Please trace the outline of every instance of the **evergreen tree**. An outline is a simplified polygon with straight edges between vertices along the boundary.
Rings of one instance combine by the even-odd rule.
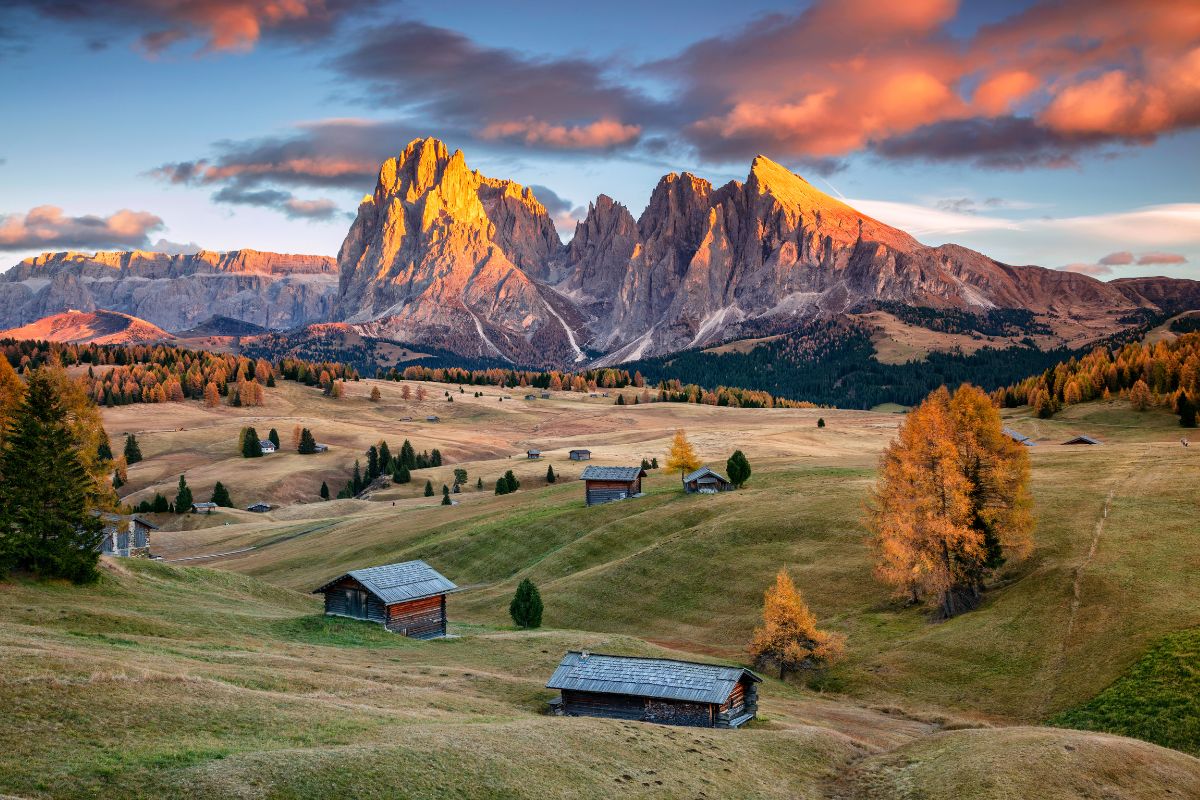
[[[516,625],[524,629],[537,628],[541,626],[543,611],[543,605],[538,588],[527,578],[521,581],[515,592],[509,608],[510,615]]]
[[[452,505],[453,503],[448,492],[442,496],[441,505],[446,506]]]
[[[114,490],[118,490],[125,484],[121,477],[119,471],[114,471],[112,478],[112,486]]]
[[[241,450],[243,458],[256,458],[263,456],[260,440],[254,427],[247,427],[242,429],[241,438]]]
[[[736,450],[727,461],[726,468],[730,482],[737,488],[741,488],[749,478],[751,474],[751,467],[747,459],[741,450]]]
[[[130,433],[126,436],[123,453],[127,464],[130,465],[140,462],[143,458],[139,445],[134,434]]]
[[[1179,423],[1181,427],[1190,428],[1197,428],[1197,409],[1196,404],[1186,392],[1181,390],[1176,399],[1175,409],[1180,419]]]
[[[379,474],[389,474],[393,472],[394,468],[393,460],[390,451],[389,447],[386,441],[381,440],[378,446],[379,464]]]
[[[170,511],[170,504],[166,497],[157,492],[150,507],[150,511],[154,513],[166,513]]]
[[[438,449],[434,448],[431,453],[429,459],[430,466],[435,467],[439,467],[443,464],[441,454]]]
[[[424,496],[429,497],[434,496],[435,493],[431,480],[427,480],[424,490]]]
[[[402,445],[400,453],[400,460],[402,464],[410,470],[416,469],[416,460],[415,451],[409,440],[406,438]]]
[[[176,498],[174,502],[174,508],[181,514],[190,511],[193,501],[192,493],[186,482],[185,477],[181,475],[179,480]]]
[[[656,457],[652,457],[651,462],[651,468],[654,469],[658,469],[659,465]]]
[[[268,440],[274,445],[277,450],[281,447],[279,434],[275,428],[271,428],[268,435]]]
[[[502,477],[496,481],[495,492],[496,495],[507,495],[510,491],[508,484],[504,477]]]
[[[299,454],[312,454],[316,452],[316,443],[312,433],[308,428],[303,428],[300,434],[299,443],[297,449]]]
[[[625,402],[623,394],[618,393],[616,398],[615,405],[625,405]]]
[[[102,521],[91,513],[97,499],[94,494],[96,485],[85,468],[85,459],[73,435],[67,407],[54,385],[53,377],[40,368],[29,373],[23,398],[12,412],[0,456],[0,571],[16,568],[82,583],[95,580],[102,530]]]
[[[101,440],[97,448],[97,456],[100,461],[104,462],[113,460],[113,456],[108,438],[105,435]]]
[[[448,497],[450,493],[449,485],[443,484],[442,488],[442,492],[443,497]]]
[[[380,469],[380,465],[378,449],[374,444],[367,449],[367,480],[372,481],[379,476]]]
[[[546,476],[547,483],[555,483],[557,478],[552,465],[548,465]]]
[[[322,500],[327,501],[330,499],[330,491],[325,481],[323,481],[320,488],[319,495]]]
[[[454,481],[456,484],[463,485],[468,481],[468,471],[464,468],[455,468],[453,472],[454,476]]]
[[[519,481],[515,476],[512,470],[509,470],[505,472],[503,479],[505,482],[507,487],[508,493],[516,492],[520,485]]]
[[[645,458],[641,459],[641,470],[647,470],[651,469],[650,461]]]
[[[402,484],[410,482],[411,476],[408,467],[407,467],[401,463],[396,465],[392,475],[393,482],[397,484]]]
[[[477,478],[477,482],[476,486],[477,490],[482,490],[484,487],[482,479],[482,477]]]
[[[232,508],[233,504],[227,487],[221,482],[217,481],[214,485],[210,501],[214,503],[219,507]]]
[[[823,428],[827,425],[826,424],[824,420],[823,417],[818,419],[817,423],[817,427],[819,428]]]
[[[361,472],[360,464],[358,459],[355,460],[351,481],[352,493],[355,497],[365,488],[364,481]]]

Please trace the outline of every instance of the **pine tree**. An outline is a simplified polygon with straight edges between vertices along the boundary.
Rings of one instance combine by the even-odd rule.
[[[221,482],[217,481],[214,485],[210,501],[221,507],[232,508],[233,504],[227,487]]]
[[[97,457],[101,462],[105,462],[113,460],[113,456],[108,438],[105,436],[101,441],[97,448]]]
[[[450,493],[449,485],[443,484],[441,492],[444,497],[448,497]]]
[[[624,394],[618,393],[616,398],[615,405],[625,405]]]
[[[656,457],[652,457],[651,462],[651,468],[654,469],[658,469],[659,465]]]
[[[826,427],[826,425],[825,421],[822,416],[822,418],[818,418],[817,425],[818,428],[822,428]]]
[[[114,490],[118,490],[126,483],[122,479],[120,473],[114,470],[111,483]]]
[[[524,629],[537,628],[541,626],[543,611],[543,604],[538,590],[531,580],[524,578],[518,586],[510,603],[510,615],[516,625]]]
[[[374,444],[367,449],[367,480],[372,481],[379,476],[380,469],[380,463],[378,449]]]
[[[1186,391],[1180,390],[1176,399],[1175,410],[1180,419],[1180,426],[1186,428],[1197,428],[1197,409],[1196,405]]]
[[[0,571],[16,568],[82,583],[96,580],[102,521],[91,513],[97,502],[97,486],[86,468],[84,455],[72,431],[67,408],[52,376],[44,368],[28,372],[28,380],[20,403],[12,410],[0,458]]]
[[[497,479],[495,490],[495,495],[505,495],[510,493],[508,483],[504,477]]]
[[[781,681],[790,672],[825,669],[841,658],[844,652],[844,637],[822,631],[817,628],[815,617],[805,604],[802,597],[785,571],[781,570],[777,573],[775,584],[764,593],[763,626],[756,629],[748,651],[757,666],[773,665],[778,668]]]
[[[184,475],[180,475],[176,498],[174,502],[174,506],[178,513],[185,513],[191,510],[193,502],[193,498],[191,490],[187,485]]]
[[[402,464],[397,464],[392,474],[393,482],[397,484],[402,484],[410,482],[411,478],[409,468]]]
[[[350,484],[352,488],[352,494],[356,496],[365,489],[365,483],[361,471],[360,462],[356,458],[354,465],[352,476]]]
[[[429,459],[430,459],[430,466],[435,467],[440,467],[442,464],[442,457],[440,451],[435,447],[431,452]]]
[[[548,465],[546,476],[547,483],[555,483],[557,478],[553,469],[553,465]]]
[[[281,447],[279,434],[275,428],[271,428],[268,435],[268,440],[275,446],[277,450]]]
[[[316,452],[316,442],[311,431],[307,428],[303,428],[300,433],[299,442],[297,449],[299,454],[312,454]]]
[[[468,479],[468,471],[464,468],[455,468],[453,471],[455,484],[464,485]]]
[[[256,458],[263,456],[260,439],[254,427],[247,427],[242,429],[240,439],[241,453],[244,458]]]
[[[441,505],[446,506],[452,505],[453,503],[448,492],[442,496]]]
[[[409,440],[406,438],[402,445],[400,453],[400,460],[402,464],[410,470],[416,469],[416,460],[415,451]]]
[[[651,465],[649,460],[645,458],[642,458],[641,463],[641,470],[647,470],[651,469]]]
[[[480,478],[477,478],[477,482],[476,486],[477,490],[483,490],[484,486],[482,479],[482,477],[478,477]]]
[[[157,492],[156,491],[150,510],[155,513],[167,513],[170,509],[170,504],[166,497]]]
[[[139,462],[143,459],[142,453],[134,433],[128,433],[126,437],[123,453],[128,465],[132,465]]]
[[[378,446],[379,466],[379,474],[389,474],[393,472],[394,468],[393,459],[390,453],[389,447],[386,441],[381,440]]]
[[[751,467],[744,453],[740,450],[736,450],[727,461],[726,467],[730,481],[735,487],[740,488],[744,485],[749,478],[752,472]]]
[[[325,481],[323,481],[319,491],[319,495],[322,500],[327,501],[330,499],[330,491]]]
[[[435,493],[431,480],[427,480],[424,490],[424,497],[432,497]]]
[[[515,492],[519,489],[520,483],[518,479],[515,476],[512,470],[507,470],[503,476],[507,489],[507,493],[511,493]]]
[[[677,429],[667,454],[666,468],[673,471],[679,471],[681,477],[697,469],[702,465],[699,458],[682,429]]]

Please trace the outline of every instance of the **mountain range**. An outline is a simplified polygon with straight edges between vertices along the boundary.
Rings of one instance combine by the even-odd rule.
[[[746,179],[718,186],[689,173],[664,175],[639,218],[606,194],[593,201],[568,244],[561,243],[548,211],[529,187],[482,175],[435,138],[415,140],[381,166],[374,191],[363,199],[337,257],[279,255],[248,250],[175,256],[151,253],[48,254],[22,262],[0,278],[0,327],[15,327],[67,309],[119,311],[174,332],[196,327],[215,314],[278,332],[327,321],[345,323],[361,335],[439,349],[468,357],[537,366],[607,365],[740,339],[785,333],[810,320],[877,313],[890,308],[949,310],[982,317],[1008,314],[1025,325],[1009,339],[1031,339],[1042,347],[1085,344],[1158,314],[1200,306],[1200,282],[1166,278],[1134,278],[1106,283],[1085,275],[1037,267],[1008,265],[956,244],[930,247],[826,194],[764,155],[753,160]]]

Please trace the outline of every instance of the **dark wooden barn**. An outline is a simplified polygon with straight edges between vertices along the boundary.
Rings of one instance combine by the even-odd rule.
[[[640,467],[619,467],[587,466],[579,478],[585,482],[585,498],[588,506],[626,499],[641,494],[641,479],[647,475]]]
[[[701,468],[683,477],[684,489],[689,493],[702,493],[709,494],[719,492],[728,491],[734,488],[731,482],[723,476],[708,467]]]
[[[569,451],[569,459],[575,461],[591,460],[591,451],[587,449],[573,449]]]
[[[425,639],[437,638],[446,635],[446,595],[457,590],[457,586],[424,562],[419,560],[350,571],[313,591],[325,595],[325,614],[335,616],[341,616],[377,622],[391,631],[414,638]]]
[[[756,716],[758,676],[744,668],[662,659],[617,656],[570,651],[562,660],[547,684],[548,688],[560,690],[561,696],[550,704],[555,713],[571,716],[596,716],[675,725],[730,728],[739,727]]]

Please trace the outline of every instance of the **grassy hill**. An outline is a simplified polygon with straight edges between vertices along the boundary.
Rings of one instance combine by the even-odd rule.
[[[131,487],[141,494],[170,487],[183,470],[199,496],[219,477],[241,497],[283,504],[266,516],[235,511],[167,518],[151,546],[172,563],[113,562],[99,585],[83,589],[18,580],[0,585],[0,696],[17,724],[0,727],[0,791],[25,796],[392,797],[401,789],[414,797],[1012,797],[1038,786],[1044,797],[1152,797],[1200,793],[1200,760],[1118,736],[1036,727],[1047,722],[1134,734],[1194,751],[1186,703],[1159,702],[1156,715],[1136,717],[1170,673],[1144,665],[1165,642],[1183,641],[1170,663],[1184,665],[1193,645],[1176,638],[1200,626],[1191,577],[1200,557],[1192,520],[1200,517],[1200,448],[1180,448],[1173,416],[1161,411],[1135,414],[1122,402],[1075,405],[1048,421],[1006,411],[1007,423],[1031,436],[1038,542],[1030,560],[1008,567],[980,609],[942,624],[896,604],[872,578],[860,517],[878,453],[903,417],[889,413],[736,409],[668,404],[629,406],[560,392],[548,401],[499,400],[500,392],[447,402],[439,386],[424,403],[400,401],[398,384],[380,383],[383,402],[369,403],[365,381],[339,402],[290,384],[269,392],[264,408],[206,410],[192,403],[105,410],[109,432],[136,430],[148,459],[130,469]],[[741,661],[767,585],[780,566],[788,570],[825,626],[848,635],[848,658],[813,691],[767,678],[760,723],[736,734],[543,716],[545,681],[566,648]],[[450,598],[451,640],[411,642],[366,624],[324,619],[309,590],[348,568],[423,557],[465,589]],[[643,498],[587,509],[568,448],[590,446],[597,463],[630,463],[662,453],[675,427],[685,427],[703,457],[719,467],[735,445],[747,451],[755,470],[746,490],[718,496],[683,496],[675,476],[652,472]],[[291,504],[300,487],[347,474],[355,456],[379,437],[442,449],[451,462],[361,500]],[[291,418],[312,426],[334,449],[320,457],[282,454],[248,462],[230,452],[241,424],[289,431]],[[525,633],[508,628],[507,599],[524,576],[538,583],[546,604],[545,630]],[[469,469],[470,485],[449,508],[419,492],[427,477],[439,488],[457,465]],[[523,481],[518,494],[496,497],[489,484],[511,467]],[[563,481],[546,484],[546,464],[519,457],[531,445],[543,450]],[[1077,432],[1104,440],[1099,448],[1058,445]]]

